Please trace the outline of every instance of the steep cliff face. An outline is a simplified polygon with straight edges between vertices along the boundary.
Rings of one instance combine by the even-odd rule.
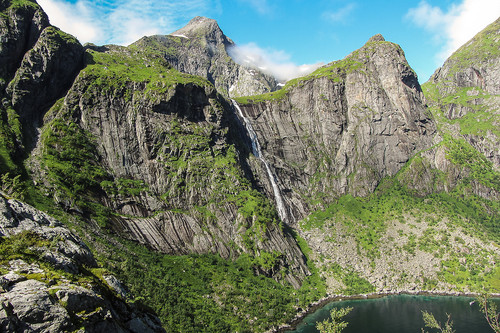
[[[0,192],[0,328],[5,332],[47,332],[83,330],[87,332],[100,332],[108,330],[116,332],[163,332],[159,319],[154,315],[144,311],[125,301],[126,293],[124,288],[113,276],[108,274],[98,277],[95,273],[99,272],[95,259],[88,247],[60,222],[28,205],[13,199],[8,199]]]
[[[417,110],[424,110],[431,119],[423,121],[422,145],[416,144],[412,154],[405,156],[393,150],[391,156],[401,156],[408,161],[400,168],[388,159],[382,165],[387,165],[386,177],[378,186],[374,193],[366,198],[357,198],[350,195],[342,196],[324,209],[315,212],[299,222],[298,229],[313,251],[310,257],[319,268],[329,290],[334,292],[350,290],[356,285],[358,291],[383,290],[387,291],[420,289],[440,291],[459,290],[463,291],[498,290],[493,281],[498,280],[498,240],[500,236],[500,175],[496,161],[498,122],[498,52],[499,48],[498,25],[497,20],[455,53],[445,63],[423,87],[428,107],[426,111],[421,98]],[[359,122],[359,128],[370,127],[369,133],[377,133],[368,116]],[[391,75],[387,76],[389,66],[386,73],[377,75],[385,80],[384,91],[391,91]],[[401,82],[410,87],[419,87],[403,70]],[[373,100],[359,84],[355,91]],[[403,130],[411,138],[417,138],[412,130]],[[371,150],[374,155],[383,156],[382,151]],[[377,180],[376,171],[367,179]],[[406,95],[400,90],[395,96],[399,98]],[[369,284],[357,279],[356,275],[367,280]],[[383,109],[390,109],[391,104],[387,103]],[[359,139],[350,144],[355,148]],[[357,159],[358,163],[367,164],[364,160]],[[376,163],[372,170],[380,170]],[[346,155],[356,158],[356,154]]]
[[[6,91],[11,100],[12,105],[19,115],[22,123],[29,127],[39,124],[44,112],[52,105],[55,100],[64,94],[71,84],[74,78],[83,65],[83,48],[75,38],[53,27],[49,26],[42,31],[34,46],[26,52],[13,78],[8,85]]]
[[[169,35],[145,37],[131,45],[140,49],[152,49],[162,53],[165,59],[179,71],[203,77],[212,82],[219,92],[224,95],[233,97],[260,94],[276,90],[278,82],[272,77],[262,73],[258,69],[244,67],[234,62],[228,53],[228,49],[235,46],[233,41],[225,36],[215,20],[202,17],[195,17],[184,27]]]
[[[150,296],[168,328],[177,332],[212,323],[222,331],[245,331],[255,323],[256,330],[267,329],[325,292],[358,293],[416,288],[447,290],[480,290],[498,281],[498,245],[486,239],[499,240],[498,107],[498,20],[456,53],[424,87],[429,108],[425,105],[422,90],[400,47],[377,35],[344,59],[329,64],[307,76],[290,81],[278,91],[275,79],[236,64],[227,53],[234,43],[224,35],[215,21],[198,17],[172,35],[146,37],[128,47],[90,45],[84,48],[72,37],[51,26],[35,1],[0,1],[0,98],[0,186],[12,196],[25,197],[71,220],[115,272],[133,284],[133,291]],[[77,330],[145,331],[158,329],[156,318],[124,302],[125,291],[114,278],[103,273],[89,249],[57,221],[3,194],[0,199],[1,295],[0,324],[3,329]],[[155,280],[167,290],[156,296]],[[227,97],[253,94],[234,103]],[[282,285],[256,274],[290,282]],[[84,277],[84,285],[66,276]],[[37,303],[36,312],[25,311]],[[235,315],[227,320],[215,318]]]
[[[284,269],[288,280],[297,286],[308,271],[303,257],[294,239],[281,227],[275,210],[266,197],[254,190],[245,175],[235,143],[231,141],[231,121],[229,105],[210,83],[199,77],[183,74],[173,69],[161,58],[145,58],[143,53],[130,48],[108,46],[103,48],[86,50],[87,66],[78,76],[65,98],[60,100],[47,114],[39,145],[32,160],[32,168],[37,178],[63,207],[77,212],[113,229],[121,235],[148,245],[159,251],[172,254],[203,253],[218,253],[225,258],[235,258],[242,253],[249,253],[258,257],[273,254],[273,263],[265,273],[274,276]]]
[[[31,149],[36,136],[36,128],[40,126],[42,116],[54,102],[57,98],[61,97],[71,84],[74,78],[83,65],[83,49],[76,39],[54,27],[50,26],[47,16],[35,1],[2,1],[0,8],[0,33],[2,37],[0,45],[0,97],[2,102],[0,106],[0,136],[4,139],[0,146],[0,170],[5,171],[15,171],[13,160],[18,160],[23,153],[26,143]]]
[[[434,74],[423,86],[427,102],[439,126],[439,135],[436,139],[436,146],[422,154],[401,176],[405,183],[423,196],[438,191],[460,191],[467,195],[476,195],[488,200],[498,201],[500,197],[499,162],[500,133],[498,129],[500,125],[500,93],[499,89],[500,55],[498,45],[500,41],[500,21],[496,20],[454,53]]]
[[[36,3],[35,1],[9,1],[5,0],[0,3],[0,10],[3,14],[0,19],[0,27],[2,35],[2,42],[0,48],[0,78],[2,78],[2,91],[5,87],[5,84],[12,78],[20,63],[22,58],[27,51],[33,47],[41,33],[49,24],[47,16]]]
[[[308,76],[290,81],[282,90],[270,94],[238,99],[244,112],[250,119],[260,140],[265,156],[273,166],[279,183],[295,221],[305,216],[316,203],[327,203],[346,193],[365,196],[374,190],[382,178],[396,174],[414,153],[431,146],[435,125],[426,112],[417,78],[407,63],[400,47],[392,43],[384,41],[382,36],[376,35],[364,46],[342,60],[326,65]],[[256,171],[261,176],[263,171]]]
[[[436,116],[443,118],[444,130],[457,138],[463,138],[492,162],[498,170],[500,166],[500,133],[498,129],[500,125],[500,52],[498,46],[500,39],[500,20],[499,18],[454,53],[433,75],[425,85],[426,96],[433,109]]]

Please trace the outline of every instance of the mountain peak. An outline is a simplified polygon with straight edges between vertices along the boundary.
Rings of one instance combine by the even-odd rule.
[[[385,41],[385,39],[381,34],[377,34],[373,36],[367,41],[367,43],[374,42],[381,42]]]
[[[191,38],[198,37],[212,37],[218,38],[225,37],[216,20],[199,16],[197,16],[190,20],[188,24],[182,28],[170,34],[180,36]]]

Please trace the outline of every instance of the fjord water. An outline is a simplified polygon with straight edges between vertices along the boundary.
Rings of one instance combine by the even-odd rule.
[[[456,333],[489,333],[493,332],[480,311],[477,303],[470,305],[473,298],[444,296],[431,297],[427,296],[418,296],[398,295],[375,299],[338,301],[329,303],[315,312],[307,316],[297,328],[289,333],[309,333],[318,332],[315,327],[316,322],[329,318],[329,312],[334,307],[353,307],[352,312],[343,319],[349,323],[343,333],[419,333],[424,326],[421,311],[423,310],[433,313],[438,321],[442,323],[446,322],[447,314],[451,314],[451,319]],[[436,330],[426,329],[432,333]]]

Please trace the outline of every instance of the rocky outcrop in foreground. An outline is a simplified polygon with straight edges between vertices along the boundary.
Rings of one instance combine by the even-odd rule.
[[[86,332],[164,332],[159,319],[152,314],[143,311],[125,301],[126,289],[111,275],[105,275],[98,278],[92,271],[98,272],[96,261],[88,247],[58,221],[28,205],[0,194],[0,245],[1,249],[0,262],[0,330],[6,332],[51,332],[74,331],[82,329]]]

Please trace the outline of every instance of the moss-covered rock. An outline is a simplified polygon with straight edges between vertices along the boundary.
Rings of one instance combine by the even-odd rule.
[[[498,19],[491,24],[451,55],[423,86],[427,100],[434,115],[440,122],[440,126],[443,131],[457,139],[463,138],[492,162],[497,169],[500,167],[500,112],[500,69],[499,65],[500,53],[498,45],[500,40],[499,32],[500,20]]]

